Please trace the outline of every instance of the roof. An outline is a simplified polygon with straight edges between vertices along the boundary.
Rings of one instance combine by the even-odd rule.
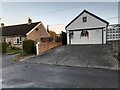
[[[34,23],[29,24],[27,23],[28,24],[23,24],[10,26],[4,26],[2,29],[2,36],[15,36],[16,35],[25,36],[26,34],[27,33],[31,30],[37,25],[41,22],[36,22]]]
[[[72,23],[79,17],[84,13],[85,13],[85,12],[94,17],[107,24],[108,26],[109,23],[105,20],[97,16],[92,13],[88,12],[90,11],[85,10],[81,13],[74,19],[64,28],[66,28]]]

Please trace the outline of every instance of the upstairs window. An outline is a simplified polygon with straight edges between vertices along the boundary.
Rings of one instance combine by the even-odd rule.
[[[84,17],[82,18],[83,22],[87,22],[87,17]]]

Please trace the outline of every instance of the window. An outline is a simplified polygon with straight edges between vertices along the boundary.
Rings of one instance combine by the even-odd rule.
[[[14,45],[15,44],[21,44],[22,43],[22,39],[21,36],[17,36],[15,39]]]
[[[41,41],[44,42],[45,42],[45,38],[41,38]]]
[[[87,22],[87,17],[83,17],[83,22]]]
[[[119,33],[119,37],[120,39],[120,35]]]
[[[6,38],[4,36],[3,41],[4,42],[6,42]]]
[[[112,31],[114,30],[110,29],[110,33],[114,32]]]

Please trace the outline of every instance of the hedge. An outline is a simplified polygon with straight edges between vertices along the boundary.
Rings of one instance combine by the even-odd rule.
[[[118,59],[120,63],[120,52],[118,52]]]
[[[31,54],[35,53],[35,42],[32,40],[27,40],[23,41],[23,49],[27,54]]]
[[[7,52],[7,48],[8,44],[6,42],[2,42],[2,53],[6,53]]]

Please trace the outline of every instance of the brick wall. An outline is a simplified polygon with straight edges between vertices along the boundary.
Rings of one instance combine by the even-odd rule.
[[[60,42],[41,42],[43,43],[39,44],[39,53],[42,53],[52,48],[57,47],[62,45],[62,43]]]

